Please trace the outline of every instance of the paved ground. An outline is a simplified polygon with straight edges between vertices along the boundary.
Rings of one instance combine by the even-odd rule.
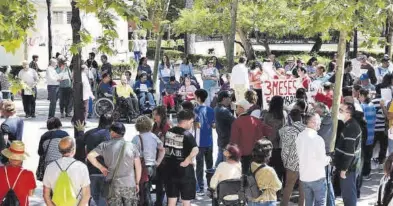
[[[46,87],[44,82],[41,82],[38,87],[39,91],[37,103],[37,119],[25,119],[25,125],[23,139],[26,145],[26,151],[30,154],[30,158],[24,162],[24,167],[35,172],[37,167],[39,158],[37,153],[40,136],[46,131],[46,122],[49,103],[46,99]],[[380,170],[373,170],[374,175],[371,181],[365,181],[362,190],[362,196],[359,200],[359,205],[374,205],[376,198],[376,192],[378,188],[379,181],[382,175]],[[37,189],[34,195],[31,199],[31,206],[45,205],[42,198],[42,184],[37,181]],[[197,200],[193,201],[193,205],[200,206],[211,205],[211,200],[205,196],[203,197],[198,197]],[[134,125],[128,124],[126,127],[127,131],[125,136],[126,140],[130,140],[133,136],[137,134]],[[70,119],[62,119],[63,123],[63,129],[73,135],[73,129],[71,128]],[[18,115],[24,116],[23,109],[21,101],[17,98],[16,102]],[[97,126],[97,119],[93,119],[87,122],[87,130]],[[215,160],[217,153],[215,144],[213,154]],[[217,137],[216,132],[213,132],[214,144]],[[338,197],[337,201],[337,205],[343,205]],[[56,117],[61,115],[57,112]],[[200,80],[200,76],[198,76],[199,82]]]

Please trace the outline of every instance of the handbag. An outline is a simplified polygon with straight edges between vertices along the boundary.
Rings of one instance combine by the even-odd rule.
[[[114,179],[116,176],[120,163],[122,160],[124,155],[124,151],[126,146],[126,142],[124,142],[122,148],[118,157],[116,163],[115,169],[111,178],[112,179],[107,180],[106,179],[102,188],[101,195],[101,196],[108,199],[109,198],[113,196],[112,184]]]
[[[37,180],[42,181],[43,181],[44,173],[45,175],[46,164],[45,162],[46,158],[52,139],[50,139],[45,151],[44,150],[44,155],[40,156],[38,166],[36,172],[36,176]],[[53,131],[51,135],[52,137],[53,133]]]
[[[145,161],[143,157],[140,158],[141,162],[142,169],[140,183],[142,184],[149,181],[149,178],[147,166],[146,167]],[[143,142],[140,134],[139,136],[138,134],[141,146],[141,153],[142,155],[140,156],[143,156],[144,146],[143,147]]]

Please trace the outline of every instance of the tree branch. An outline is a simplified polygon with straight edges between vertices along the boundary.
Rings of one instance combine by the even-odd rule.
[[[238,44],[242,47],[245,52],[246,50],[243,44],[239,41],[235,41],[237,40],[233,41]]]

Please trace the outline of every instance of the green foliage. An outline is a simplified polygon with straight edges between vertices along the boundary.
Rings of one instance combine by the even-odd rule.
[[[36,11],[33,4],[28,0],[1,0],[0,3],[0,46],[4,47],[7,52],[14,52],[18,49],[25,39],[30,29],[34,27],[36,16]]]

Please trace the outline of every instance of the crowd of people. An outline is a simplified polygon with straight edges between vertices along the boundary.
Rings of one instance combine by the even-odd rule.
[[[300,205],[335,205],[336,196],[341,196],[345,206],[355,206],[361,195],[362,182],[371,179],[373,162],[385,172],[379,188],[378,205],[387,205],[391,202],[393,191],[391,176],[393,159],[393,106],[391,102],[393,83],[393,67],[387,55],[381,60],[381,66],[371,57],[361,54],[355,59],[346,61],[338,119],[337,134],[333,134],[333,118],[331,114],[336,66],[335,56],[328,65],[319,64],[317,58],[313,57],[305,64],[301,59],[289,58],[283,66],[271,55],[263,61],[249,65],[246,58],[241,57],[231,74],[226,74],[216,58],[208,59],[206,67],[201,69],[202,85],[198,82],[192,65],[186,57],[180,66],[180,80],[176,79],[175,70],[168,56],[164,56],[158,70],[160,99],[155,99],[152,70],[147,62],[147,57],[141,57],[134,80],[130,70],[121,75],[120,84],[113,82],[112,66],[105,55],[101,55],[102,67],[98,68],[94,53],[90,53],[90,57],[82,67],[83,97],[87,118],[92,115],[92,100],[102,98],[124,98],[129,106],[129,112],[135,120],[135,127],[138,133],[132,135],[131,141],[125,141],[126,128],[111,112],[100,115],[98,127],[85,132],[85,122],[73,122],[76,132],[74,138],[62,129],[61,118],[71,116],[72,74],[61,55],[51,59],[47,72],[48,96],[50,103],[46,132],[41,136],[38,150],[39,162],[36,174],[22,167],[23,161],[28,158],[23,141],[24,120],[17,116],[14,102],[3,97],[1,111],[6,120],[1,125],[0,148],[2,152],[0,172],[0,181],[6,183],[0,185],[0,204],[18,201],[20,205],[28,205],[28,196],[32,195],[36,186],[36,179],[43,182],[44,188],[43,197],[47,205],[154,205],[159,206],[165,203],[175,206],[180,198],[183,205],[188,206],[196,196],[210,195],[214,206],[227,201],[256,206],[288,205],[291,200]],[[35,117],[36,86],[38,81],[37,70],[25,62],[18,76],[25,85],[22,97],[26,118]],[[274,96],[266,101],[263,92],[263,81],[268,79],[296,79],[300,81],[294,102],[287,104],[282,96]],[[240,184],[238,191],[221,198],[220,193],[225,184],[235,180]],[[169,112],[176,112],[177,122],[171,122],[168,118]],[[379,142],[379,155],[374,160],[372,151]],[[55,117],[58,96],[60,100],[60,118]],[[253,179],[258,194],[249,195],[246,191],[252,191]],[[213,159],[214,146],[218,147],[217,158]],[[299,190],[299,197],[292,197],[293,190]],[[217,143],[213,137],[214,129],[217,134]],[[155,198],[151,197],[154,187]]]

